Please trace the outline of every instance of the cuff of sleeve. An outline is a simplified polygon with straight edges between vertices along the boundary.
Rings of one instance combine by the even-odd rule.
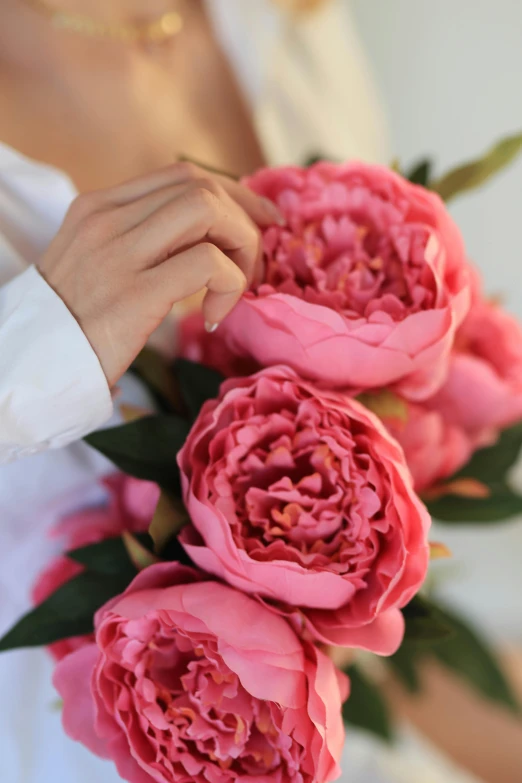
[[[2,462],[49,448],[63,447],[101,426],[112,414],[113,406],[110,391],[102,368],[96,355],[79,325],[62,300],[45,281],[35,267],[31,267],[0,289],[0,449]]]

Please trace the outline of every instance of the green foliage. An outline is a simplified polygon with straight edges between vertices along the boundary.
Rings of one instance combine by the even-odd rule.
[[[220,373],[203,365],[183,359],[178,359],[174,366],[175,373],[183,400],[192,420],[196,419],[204,403],[208,400],[218,397],[220,386],[225,377]]]
[[[113,597],[123,592],[137,574],[137,570],[132,564],[122,538],[111,538],[99,543],[80,548],[67,553],[69,557],[85,567],[84,571],[60,587],[49,597],[19,620],[15,625],[0,641],[0,651],[24,647],[44,646],[69,637],[91,633],[93,629],[94,616],[97,610]],[[140,541],[145,544],[149,541],[148,536],[139,536]]]
[[[480,158],[455,168],[438,180],[431,183],[430,187],[446,201],[465,192],[481,186],[513,161],[522,150],[522,133],[518,133],[500,141],[491,148]]]
[[[419,665],[426,660],[435,660],[465,681],[485,698],[498,703],[513,712],[519,712],[519,706],[494,652],[483,637],[476,630],[454,611],[422,599],[430,608],[440,625],[444,624],[449,632],[438,637],[434,635],[431,642],[425,637],[413,635],[407,631],[404,642],[398,652],[388,660],[388,664],[410,692],[416,692],[421,688]],[[405,615],[407,630],[411,613],[408,605],[403,611]],[[415,608],[414,616],[418,614]],[[413,601],[418,602],[418,597]]]
[[[444,614],[433,602],[417,594],[402,611],[405,621],[405,641],[422,642],[434,643],[451,636],[453,631]]]
[[[389,712],[387,705],[377,686],[364,674],[358,666],[352,665],[347,670],[351,685],[350,696],[343,706],[343,718],[346,723],[368,731],[389,742],[392,740],[393,734]]]
[[[137,478],[148,480],[158,483],[161,487],[177,496],[181,494],[179,469],[177,463],[177,455],[186,440],[190,427],[187,421],[176,415],[159,415],[144,417],[124,425],[100,431],[87,436],[86,442],[106,456],[122,471]]]
[[[518,458],[522,445],[522,422],[501,433],[496,443],[475,453],[468,464],[450,479],[450,482],[465,478],[472,478],[482,483],[489,491],[488,497],[466,497],[449,494],[433,500],[427,500],[426,504],[432,516],[441,522],[460,523],[490,523],[509,519],[522,512],[522,496],[512,490],[508,483],[508,475]]]
[[[429,189],[431,180],[432,166],[432,161],[426,158],[418,162],[405,176],[408,180],[414,184],[420,185]]]

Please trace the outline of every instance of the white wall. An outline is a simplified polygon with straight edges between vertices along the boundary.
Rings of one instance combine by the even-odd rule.
[[[427,153],[436,157],[438,172],[476,155],[502,136],[522,129],[522,2],[518,0],[351,0],[389,115],[394,148],[402,161],[408,162]],[[509,308],[522,315],[522,159],[484,189],[457,201],[452,210],[463,232],[471,255],[484,271],[489,290],[504,291]]]
[[[436,157],[438,172],[479,153],[502,136],[522,129],[522,0],[351,0],[389,115],[394,148],[404,163],[426,154]],[[444,579],[443,593],[496,635],[522,640],[522,521],[516,520],[506,525],[452,529],[440,526],[432,536],[449,544],[455,557],[446,564],[435,564],[433,571]],[[522,317],[522,159],[483,189],[458,201],[451,209],[462,230],[470,253],[484,272],[489,291],[503,293],[507,307]]]

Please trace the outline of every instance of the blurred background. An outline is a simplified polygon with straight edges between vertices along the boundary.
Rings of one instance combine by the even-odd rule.
[[[438,174],[479,155],[500,138],[522,130],[522,5],[516,0],[436,0],[350,0],[384,104],[394,153],[405,166],[425,156],[432,158]],[[471,530],[443,527],[436,534],[448,543],[455,556],[440,590],[469,612],[500,640],[506,637],[522,642],[522,600],[520,596],[521,578],[522,524],[517,521]],[[500,295],[507,308],[522,318],[522,250],[519,243],[522,218],[522,157],[482,188],[455,200],[449,207],[464,235],[470,255],[481,269],[488,293]]]
[[[521,75],[522,71],[522,6],[518,0],[387,0],[350,0],[386,109],[394,153],[405,163],[427,155],[434,159],[439,172],[483,152],[497,139],[522,129]],[[452,211],[463,232],[471,255],[481,267],[489,289],[502,292],[510,309],[522,317],[522,252],[516,251],[521,217],[522,185],[522,159],[518,161],[503,174],[476,193],[464,196],[452,205]]]
[[[516,0],[352,0],[351,6],[381,94],[389,125],[392,149],[402,163],[408,165],[426,156],[433,158],[436,174],[483,153],[493,142],[522,129],[522,5]],[[501,648],[514,682],[522,683],[522,520],[483,527],[437,526],[433,537],[446,543],[454,554],[451,561],[439,564],[435,570],[436,594],[467,613]],[[493,709],[483,707],[457,685],[434,670],[429,672],[430,707],[408,700],[405,709],[419,726],[482,780],[503,783],[522,781],[522,728]],[[500,295],[508,309],[522,318],[522,250],[519,243],[522,218],[522,159],[478,191],[456,199],[450,208],[462,231],[470,254],[484,274],[487,291]]]

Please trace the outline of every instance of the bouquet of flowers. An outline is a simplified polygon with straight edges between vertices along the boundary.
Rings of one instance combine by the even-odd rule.
[[[429,540],[431,516],[449,523],[500,521],[522,511],[522,500],[507,479],[522,444],[522,330],[497,302],[487,299],[443,199],[484,180],[519,150],[522,136],[502,142],[483,159],[432,182],[427,161],[406,176],[378,165],[320,162],[305,168],[263,169],[248,180],[249,187],[279,204],[287,223],[264,231],[265,276],[212,335],[206,332],[198,314],[180,325],[178,358],[173,362],[146,350],[133,367],[155,395],[155,411],[124,409],[124,425],[88,436],[88,443],[108,457],[120,471],[106,481],[109,503],[103,508],[83,509],[59,525],[66,553],[44,572],[34,590],[35,606],[0,642],[0,649],[47,644],[57,661],[54,682],[62,698],[64,731],[98,755],[113,760],[121,777],[133,783],[186,781],[327,782],[338,777],[345,722],[365,726],[389,738],[392,730],[386,704],[357,651],[382,656],[411,689],[418,687],[418,662],[430,655],[467,678],[486,695],[515,710],[517,706],[492,652],[462,618],[435,603],[423,587],[431,559],[449,555],[444,545]],[[329,653],[336,647],[350,650],[344,672],[335,666]]]

